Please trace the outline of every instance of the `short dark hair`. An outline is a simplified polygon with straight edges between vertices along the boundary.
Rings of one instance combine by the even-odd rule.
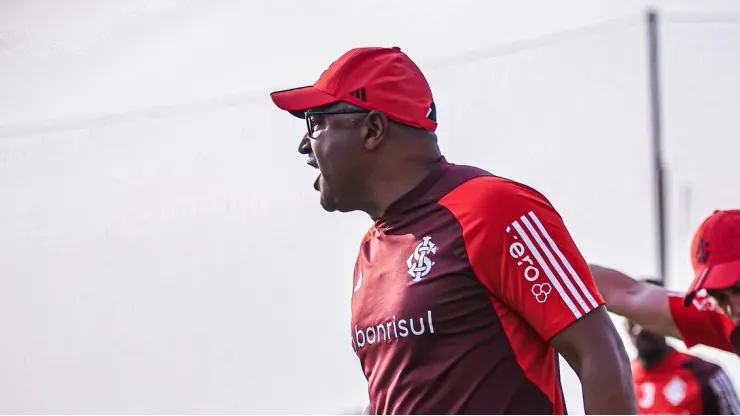
[[[368,110],[348,102],[344,101],[339,101],[321,108],[324,108],[322,109],[343,110],[356,111],[360,111],[364,110],[369,112],[371,110]]]

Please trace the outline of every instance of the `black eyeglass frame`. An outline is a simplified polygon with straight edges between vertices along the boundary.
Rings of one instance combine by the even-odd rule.
[[[362,109],[358,109],[356,110],[328,110],[324,111],[320,110],[309,110],[305,112],[305,119],[309,138],[313,138],[314,128],[309,117],[314,116],[334,115],[339,114],[361,114],[368,113],[371,111]]]

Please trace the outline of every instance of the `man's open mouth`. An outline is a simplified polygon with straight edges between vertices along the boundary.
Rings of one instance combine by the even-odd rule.
[[[313,167],[318,170],[318,164],[314,156],[309,156],[309,158],[307,162],[308,165]],[[321,174],[319,174],[316,179],[314,183],[314,188],[316,191],[320,191],[320,186]]]

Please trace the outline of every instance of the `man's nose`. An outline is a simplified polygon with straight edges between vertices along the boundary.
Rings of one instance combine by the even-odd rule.
[[[310,139],[308,138],[308,134],[305,134],[301,140],[299,144],[299,146],[298,150],[300,154],[308,154],[312,151]]]

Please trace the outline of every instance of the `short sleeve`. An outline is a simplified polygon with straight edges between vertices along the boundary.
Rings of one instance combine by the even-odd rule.
[[[717,414],[728,415],[735,415],[740,414],[740,402],[731,381],[725,372],[721,368],[717,368],[715,372],[709,377],[706,383],[711,393],[712,399],[711,410],[718,410]],[[711,409],[703,409],[707,414],[713,414],[708,411]]]
[[[566,228],[562,218],[545,198],[535,190],[515,182],[497,179],[479,179],[479,184],[464,184],[469,188],[460,192],[473,203],[466,209],[458,206],[456,215],[462,226],[466,246],[473,271],[488,289],[510,309],[521,315],[543,339],[548,340],[591,311],[605,303],[597,290],[587,265]]]
[[[730,352],[737,353],[731,342],[731,335],[737,327],[735,323],[717,308],[711,300],[704,294],[698,295],[689,306],[684,306],[684,294],[669,292],[669,307],[675,323],[687,347],[702,344]]]

